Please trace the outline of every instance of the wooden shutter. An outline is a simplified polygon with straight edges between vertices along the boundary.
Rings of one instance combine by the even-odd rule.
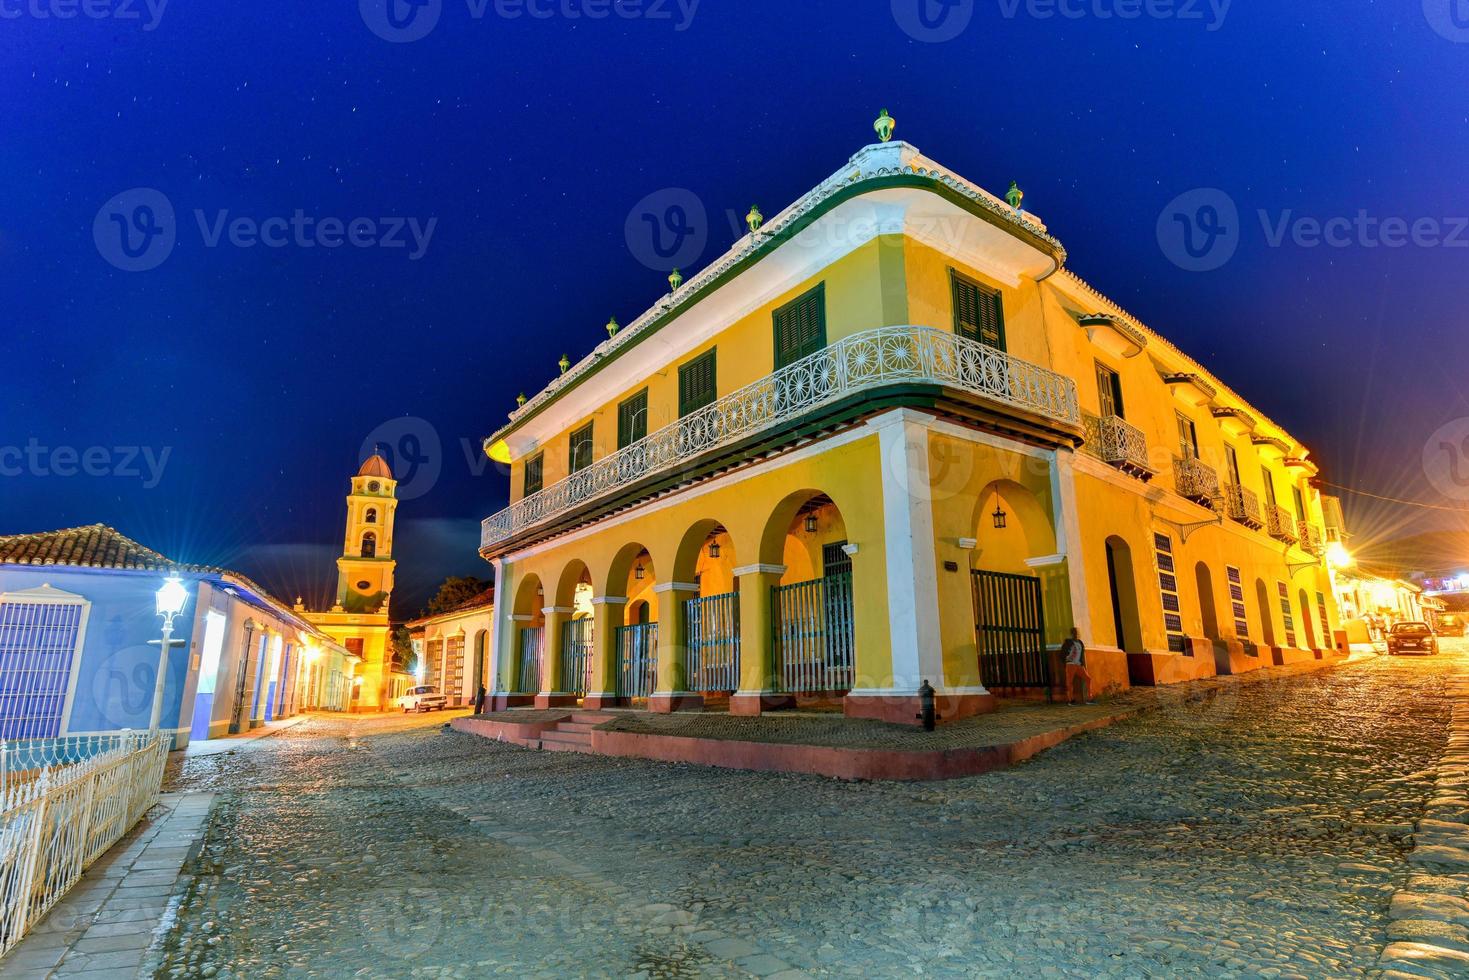
[[[1261,470],[1266,499],[1272,507],[1277,505],[1276,489],[1273,477],[1268,467],[1262,466]]]
[[[647,434],[647,389],[644,390],[621,403],[618,410],[618,448],[621,449],[644,438]]]
[[[1096,371],[1101,415],[1105,417],[1109,416],[1124,417],[1119,374],[1099,361],[1096,365]]]
[[[523,497],[527,497],[543,489],[543,468],[544,458],[543,454],[538,454],[534,458],[527,460],[524,470],[524,476]]]
[[[570,439],[568,469],[570,473],[578,472],[591,464],[593,452],[593,424],[589,423],[580,429],[573,432]]]
[[[716,375],[716,350],[711,350],[680,367],[679,372],[679,415],[683,417],[712,403],[717,398]]]
[[[999,291],[982,286],[951,271],[951,282],[953,302],[955,331],[960,335],[1000,350],[1005,350],[1005,340],[1002,297]]]
[[[1240,486],[1242,482],[1239,467],[1237,453],[1234,447],[1226,444],[1225,448],[1231,486]]]
[[[1304,522],[1307,518],[1307,514],[1303,494],[1298,486],[1292,486],[1293,500],[1297,519]]]
[[[826,328],[824,290],[824,283],[774,312],[775,366],[778,370],[826,347]]]
[[[1180,451],[1182,456],[1187,459],[1198,459],[1198,450],[1195,425],[1191,420],[1179,412],[1177,419],[1180,443]]]

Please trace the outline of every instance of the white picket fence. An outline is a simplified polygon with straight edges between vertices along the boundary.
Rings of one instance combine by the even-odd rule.
[[[95,861],[131,829],[158,799],[172,735],[153,732],[125,732],[114,735],[46,739],[0,743],[0,957],[9,951],[57,903]]]

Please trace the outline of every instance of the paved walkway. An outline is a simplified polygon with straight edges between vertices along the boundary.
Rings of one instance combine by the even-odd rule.
[[[1080,738],[1008,771],[936,784],[854,783],[800,775],[743,772],[568,753],[531,752],[442,729],[442,719],[315,719],[243,753],[185,760],[176,787],[220,793],[210,832],[162,954],[163,976],[560,977],[810,976],[1305,977],[1362,975],[1375,970],[1388,943],[1392,897],[1416,875],[1407,854],[1436,784],[1452,708],[1450,676],[1469,667],[1469,644],[1451,640],[1438,658],[1364,658],[1333,669],[1219,688],[1210,698],[1151,712]]]
[[[0,964],[0,977],[133,977],[137,974],[161,924],[171,925],[170,906],[186,856],[199,840],[215,795],[209,792],[168,793],[134,829],[100,859],[39,925]]]

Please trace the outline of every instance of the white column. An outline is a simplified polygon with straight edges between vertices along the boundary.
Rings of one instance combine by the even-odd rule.
[[[914,695],[925,679],[940,693],[987,694],[983,688],[956,690],[947,687],[943,666],[938,604],[937,564],[929,460],[929,417],[905,408],[882,415],[866,423],[878,433],[882,472],[885,554],[856,559],[885,561],[893,683],[891,694]]]
[[[1066,558],[1073,622],[1082,632],[1083,643],[1090,643],[1091,618],[1084,578],[1084,558],[1081,547],[1081,537],[1076,498],[1075,474],[1072,453],[1055,451],[1050,473],[1054,506],[1054,522],[1058,554]]]
[[[494,711],[496,697],[505,693],[507,685],[504,679],[505,665],[511,662],[510,648],[515,638],[515,624],[509,619],[513,603],[509,599],[514,577],[502,558],[491,561],[494,572],[494,604],[489,643],[490,673],[487,697]]]

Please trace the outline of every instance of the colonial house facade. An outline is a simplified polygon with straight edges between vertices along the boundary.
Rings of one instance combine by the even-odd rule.
[[[406,623],[419,663],[417,679],[421,684],[434,686],[444,692],[452,707],[474,704],[481,688],[489,689],[489,639],[494,613],[494,592],[490,589],[450,610]]]
[[[1052,686],[1056,647],[1074,624],[1081,631],[1099,687],[1163,684],[1321,655],[1339,624],[1322,542],[1324,517],[1308,449],[1183,352],[1066,269],[1066,251],[1013,186],[1003,201],[899,141],[870,145],[770,222],[752,208],[749,233],[697,277],[670,276],[671,291],[624,329],[609,323],[607,339],[515,411],[484,448],[511,469],[510,506],[483,522],[481,553],[494,566],[497,602],[490,639],[496,703],[692,710],[714,701],[746,714],[813,702],[839,703],[848,715],[914,724],[925,681],[935,690],[941,721],[994,709],[996,696]]]
[[[148,729],[160,659],[161,621],[155,610],[155,594],[169,576],[177,575],[189,595],[174,625],[166,667],[160,728],[174,734],[175,744],[243,732],[306,710],[346,710],[358,658],[245,576],[222,568],[177,563],[107,526],[92,526],[0,537],[0,739],[46,738]]]

